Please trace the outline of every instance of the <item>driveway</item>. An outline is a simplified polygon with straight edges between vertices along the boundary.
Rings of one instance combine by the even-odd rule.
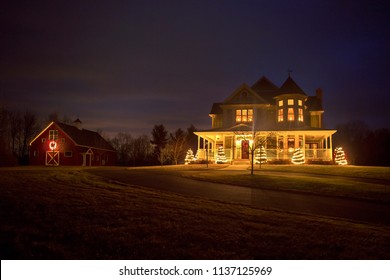
[[[168,173],[166,174],[147,169],[96,168],[87,170],[89,172],[102,177],[125,184],[153,188],[158,190],[171,192],[184,195],[212,199],[232,203],[238,203],[253,206],[257,208],[279,210],[289,212],[326,216],[351,220],[361,223],[368,223],[375,224],[390,225],[390,205],[357,200],[346,198],[330,197],[317,195],[268,190],[199,181],[183,177]]]

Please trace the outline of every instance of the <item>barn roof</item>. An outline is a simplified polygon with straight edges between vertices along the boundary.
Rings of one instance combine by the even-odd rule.
[[[89,147],[114,151],[115,150],[101,135],[96,132],[84,129],[80,129],[72,125],[67,124],[63,123],[57,123],[57,124],[76,144],[76,145]]]

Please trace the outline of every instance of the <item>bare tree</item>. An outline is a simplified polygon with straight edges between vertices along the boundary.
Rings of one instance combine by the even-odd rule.
[[[268,144],[274,140],[271,139],[275,139],[277,133],[273,132],[267,132],[257,131],[251,130],[253,131],[237,131],[236,134],[237,136],[241,137],[242,140],[245,140],[250,142],[249,148],[251,167],[251,175],[255,174],[254,173],[255,157],[255,151],[263,146],[265,147]],[[260,163],[260,169],[261,167],[261,161]]]
[[[177,129],[173,135],[171,132],[168,144],[170,147],[171,157],[176,166],[177,165],[180,158],[184,158],[185,148],[187,141],[187,135],[184,131],[179,128],[180,129]]]

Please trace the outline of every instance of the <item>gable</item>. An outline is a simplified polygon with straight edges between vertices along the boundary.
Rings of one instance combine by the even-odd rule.
[[[62,134],[66,135],[75,145],[98,149],[114,151],[116,150],[100,135],[96,132],[84,129],[79,129],[75,126],[62,123],[51,122],[48,126],[44,129],[30,142],[30,147],[34,141],[41,138],[41,136],[47,134],[49,130],[58,130],[62,132]]]
[[[233,92],[224,102],[226,104],[267,104],[267,101],[262,98],[252,89],[247,85],[244,83]]]

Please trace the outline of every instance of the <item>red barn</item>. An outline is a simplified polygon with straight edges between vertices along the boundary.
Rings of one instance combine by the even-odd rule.
[[[87,166],[93,166],[116,165],[116,151],[102,136],[95,132],[81,128],[81,122],[78,118],[72,125],[61,123],[52,122],[30,142],[30,164],[35,165],[60,166],[60,165]]]

